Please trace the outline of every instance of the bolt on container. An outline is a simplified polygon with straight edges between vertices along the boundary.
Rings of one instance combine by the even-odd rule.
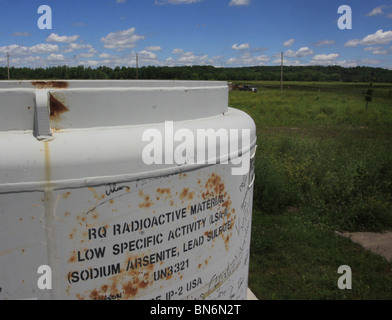
[[[246,299],[247,293],[254,171],[254,156],[256,148],[256,133],[254,121],[244,112],[228,107],[228,87],[226,82],[208,81],[122,81],[4,81],[0,86],[0,299]]]

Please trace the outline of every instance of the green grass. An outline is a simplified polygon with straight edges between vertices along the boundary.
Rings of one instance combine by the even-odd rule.
[[[374,85],[374,101],[369,104],[369,109],[366,113],[364,98],[362,92],[366,89],[367,85],[354,84],[350,86],[346,83],[340,87],[336,83],[318,84],[316,88],[313,83],[305,83],[286,85],[291,87],[282,92],[276,88],[276,84],[271,83],[255,85],[262,89],[256,94],[250,95],[249,92],[231,91],[231,106],[240,108],[252,114],[256,114],[261,129],[267,126],[302,127],[317,126],[337,128],[335,126],[363,127],[381,130],[391,130],[390,125],[392,121],[392,99],[392,85]]]
[[[392,299],[392,265],[383,258],[363,249],[358,245],[333,233],[331,229],[324,225],[312,222],[299,212],[288,212],[278,215],[264,215],[256,211],[254,215],[249,276],[249,285],[251,289],[259,299],[321,299],[325,300],[358,299]],[[336,284],[341,275],[336,272],[341,265],[349,265],[352,270],[352,290],[340,290]]]
[[[230,106],[246,111],[256,122],[259,148],[257,153],[250,269],[250,288],[261,299],[392,299],[392,265],[382,257],[369,253],[349,240],[337,236],[333,231],[383,231],[392,229],[392,84],[374,84],[375,92],[367,110],[362,92],[369,84],[311,83],[285,83],[284,92],[280,92],[280,84],[275,82],[251,83],[259,87],[259,93],[230,91]],[[337,270],[340,265],[349,265],[353,271],[353,290],[340,290],[337,286],[338,275]]]

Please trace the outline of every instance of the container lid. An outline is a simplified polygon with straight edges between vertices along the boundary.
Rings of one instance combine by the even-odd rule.
[[[164,122],[165,120],[178,121],[208,117],[227,112],[228,102],[228,87],[226,82],[214,81],[191,81],[109,80],[74,80],[70,81],[6,81],[0,82],[0,131],[21,130],[36,130],[38,135],[50,135],[50,128],[55,130],[66,129],[99,127],[133,125]]]
[[[253,120],[244,112],[228,107],[228,87],[226,82],[206,81],[121,81],[0,81],[0,149],[0,193],[88,186],[156,177],[190,170],[240,157],[250,150],[256,143],[256,129]],[[151,165],[143,156],[155,143],[163,148],[155,153],[161,157]],[[185,162],[171,161],[176,151],[182,150],[186,143],[187,152]],[[250,140],[242,140],[243,129],[249,131]],[[228,137],[220,140],[221,128]],[[154,139],[150,130],[161,134]],[[198,133],[204,130],[200,143]],[[210,151],[210,140],[216,143]],[[177,133],[186,141],[175,138]],[[239,134],[231,135],[231,128]],[[195,137],[195,141],[187,136]]]

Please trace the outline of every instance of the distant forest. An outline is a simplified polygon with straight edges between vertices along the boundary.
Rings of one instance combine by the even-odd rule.
[[[80,66],[75,67],[63,66],[58,67],[38,68],[10,68],[10,80],[44,79],[151,79],[162,80],[166,79],[189,80],[224,80],[245,81],[280,80],[281,74],[281,70],[280,66],[263,66],[228,68],[218,68],[211,66],[191,66],[169,67],[165,66],[161,67],[150,66],[142,67],[137,69],[132,67],[117,67],[113,68],[102,66],[95,68]],[[392,83],[392,70],[380,68],[364,67],[356,67],[346,68],[338,66],[284,66],[284,81],[331,81],[354,82],[373,82]],[[8,77],[6,67],[0,67],[0,80],[6,80]]]

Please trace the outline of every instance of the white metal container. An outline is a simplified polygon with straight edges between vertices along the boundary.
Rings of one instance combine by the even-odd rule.
[[[0,84],[0,299],[246,299],[247,287],[253,188],[253,160],[256,142],[255,123],[246,113],[228,107],[228,88],[226,82],[168,81],[5,81]],[[208,157],[208,161],[196,161],[196,156],[210,153],[209,144],[191,143],[190,139],[176,140],[176,133],[183,132],[196,138],[199,129],[210,129],[213,135],[218,132],[239,132],[238,136],[229,134],[228,150],[218,138],[216,156]],[[146,147],[153,143],[145,138],[147,132],[163,132],[161,162],[146,163]],[[239,160],[249,165],[245,173],[233,174]],[[183,163],[174,161],[184,148],[186,152]],[[249,143],[242,139],[245,129],[249,132]]]

